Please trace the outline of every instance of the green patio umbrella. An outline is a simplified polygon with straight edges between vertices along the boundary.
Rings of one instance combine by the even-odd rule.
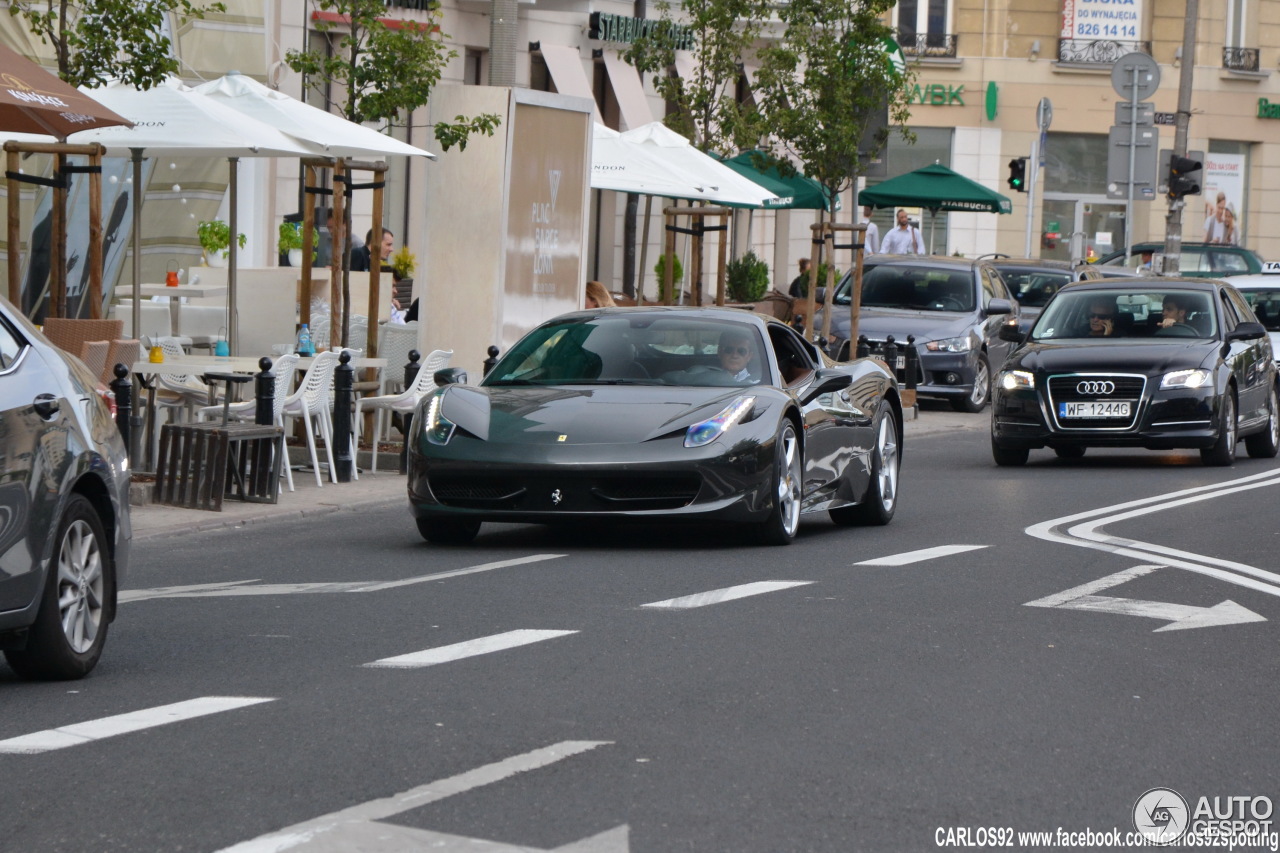
[[[725,165],[752,181],[774,192],[777,198],[766,202],[763,207],[767,209],[826,209],[825,194],[820,183],[797,172],[785,176],[777,164],[777,159],[764,151],[747,151],[733,158],[723,160]],[[755,160],[762,160],[764,168],[756,168]],[[836,210],[840,210],[840,200],[836,198]]]
[[[939,164],[935,163],[885,181],[858,193],[859,204],[880,208],[899,207],[921,207],[929,210],[931,215],[930,252],[933,253],[933,223],[938,211],[984,212],[1012,214],[1012,205],[1009,198]]]

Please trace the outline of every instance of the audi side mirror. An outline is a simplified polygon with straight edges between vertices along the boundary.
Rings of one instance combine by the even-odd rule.
[[[1254,340],[1266,336],[1266,329],[1261,323],[1251,322],[1243,322],[1238,325],[1226,335],[1226,341],[1247,340]]]
[[[1026,337],[1016,324],[1012,323],[1002,324],[998,332],[998,337],[1004,341],[1019,344],[1023,342]]]

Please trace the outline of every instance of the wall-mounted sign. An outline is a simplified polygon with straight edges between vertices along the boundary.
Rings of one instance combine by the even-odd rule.
[[[1262,118],[1275,119],[1280,118],[1280,103],[1273,103],[1264,98],[1260,98],[1258,101],[1257,118]]]
[[[996,81],[990,81],[987,86],[985,101],[986,116],[988,120],[993,120],[997,117],[998,109],[998,87]]]
[[[913,104],[948,106],[953,105],[965,106],[962,96],[964,91],[964,85],[955,86],[947,84],[927,84],[923,86],[917,84],[913,86],[909,102]]]
[[[1138,40],[1140,31],[1140,24],[1144,17],[1144,0],[1063,0],[1061,38],[1085,41],[1116,40]]]
[[[674,47],[678,50],[692,50],[696,42],[694,31],[687,26],[671,24],[660,19],[648,19],[622,16],[608,13],[594,12],[590,14],[588,38],[619,43],[633,43],[642,38],[652,38],[660,27],[671,26],[675,43]]]

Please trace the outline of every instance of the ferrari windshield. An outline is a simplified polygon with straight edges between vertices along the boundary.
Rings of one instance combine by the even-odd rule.
[[[860,305],[869,308],[891,308],[923,311],[971,312],[975,309],[976,291],[973,274],[966,270],[909,266],[902,264],[884,264],[867,268],[864,272]],[[851,300],[852,275],[847,275],[842,281],[835,297],[835,304],[849,305]]]
[[[1172,289],[1135,289],[1085,290],[1068,288],[1057,294],[1041,315],[1032,331],[1032,338],[1039,340],[1067,338],[1170,338],[1174,337],[1211,338],[1217,335],[1217,325],[1210,293]]]
[[[758,384],[765,376],[767,362],[761,337],[753,325],[654,311],[639,311],[632,313],[612,313],[588,317],[568,317],[541,325],[519,341],[481,383],[486,386],[537,385],[663,385],[726,386]]]

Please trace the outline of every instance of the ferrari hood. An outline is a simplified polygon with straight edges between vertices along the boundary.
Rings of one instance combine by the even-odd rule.
[[[1173,370],[1201,367],[1221,345],[1218,341],[1200,339],[1190,340],[1182,339],[1177,343],[1128,341],[1123,343],[1101,341],[1074,340],[1063,344],[1034,343],[1018,351],[1006,366],[1053,373],[1064,372],[1120,372],[1152,375]]]
[[[464,430],[482,440],[512,444],[565,444],[638,443],[686,428],[691,424],[714,415],[738,397],[753,394],[750,388],[688,388],[664,386],[624,386],[558,387],[530,386],[483,388],[457,385],[447,389],[442,404],[443,415]]]

